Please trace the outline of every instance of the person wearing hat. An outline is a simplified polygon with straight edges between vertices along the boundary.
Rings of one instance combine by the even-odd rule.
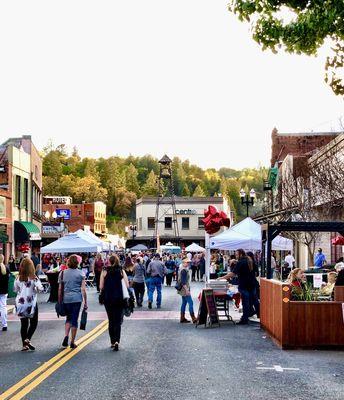
[[[178,295],[179,293],[182,297],[181,311],[180,318],[180,323],[189,323],[190,321],[185,318],[186,305],[189,304],[189,312],[193,323],[197,323],[197,319],[195,316],[193,306],[193,301],[191,296],[190,285],[191,278],[189,269],[190,261],[188,258],[184,258],[181,265],[179,269],[177,285],[179,286]]]
[[[151,280],[149,285],[148,298],[148,308],[151,309],[153,301],[153,296],[156,288],[157,292],[157,308],[161,308],[162,296],[162,284],[164,277],[167,273],[167,269],[164,264],[160,260],[160,254],[156,253],[154,258],[149,264],[147,268],[147,274],[151,276]]]

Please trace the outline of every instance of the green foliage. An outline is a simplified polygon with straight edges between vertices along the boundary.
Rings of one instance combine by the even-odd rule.
[[[157,181],[159,170],[158,160],[149,155],[141,157],[130,156],[125,159],[117,156],[95,159],[87,158],[81,159],[76,149],[69,155],[64,145],[55,147],[50,142],[43,150],[43,185],[44,195],[60,195],[71,196],[75,202],[87,201],[106,201],[108,215],[117,220],[113,222],[113,232],[121,231],[123,224],[119,224],[119,220],[135,220],[135,205],[136,199],[142,196],[157,196]],[[176,196],[212,196],[219,193],[226,197],[238,221],[245,216],[245,208],[241,206],[239,191],[241,187],[254,188],[259,196],[262,190],[263,181],[268,172],[265,168],[253,169],[245,169],[241,171],[228,168],[222,168],[218,171],[214,169],[204,170],[197,166],[190,164],[189,160],[183,161],[176,156],[173,160],[173,177]]]
[[[316,55],[318,49],[324,44],[325,40],[330,40],[334,45],[332,50],[333,54],[329,56],[325,67],[326,71],[325,79],[335,94],[344,96],[344,82],[340,76],[341,71],[343,71],[344,61],[344,0],[229,0],[229,10],[235,13],[241,21],[251,22],[254,40],[258,42],[264,50],[269,49],[275,53],[281,49],[291,53],[311,55]]]

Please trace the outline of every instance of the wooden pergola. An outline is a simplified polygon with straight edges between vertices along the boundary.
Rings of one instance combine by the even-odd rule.
[[[270,224],[266,224],[262,225],[262,255],[263,259],[262,268],[262,276],[265,276],[270,279],[271,277],[271,258],[270,256],[272,248],[271,244],[273,239],[282,232],[337,232],[344,236],[344,222],[337,222],[328,221],[324,222],[282,222]],[[265,257],[266,253],[268,255],[266,260]]]

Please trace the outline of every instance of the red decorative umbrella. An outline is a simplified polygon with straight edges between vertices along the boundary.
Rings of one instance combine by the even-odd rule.
[[[332,244],[335,245],[344,245],[344,237],[342,236],[338,236],[332,239]]]

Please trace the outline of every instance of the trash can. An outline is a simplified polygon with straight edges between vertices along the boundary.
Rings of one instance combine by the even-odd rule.
[[[12,274],[12,272],[9,276],[8,291],[8,298],[12,298],[16,296],[16,294],[13,289],[14,289],[14,287],[15,275]]]

